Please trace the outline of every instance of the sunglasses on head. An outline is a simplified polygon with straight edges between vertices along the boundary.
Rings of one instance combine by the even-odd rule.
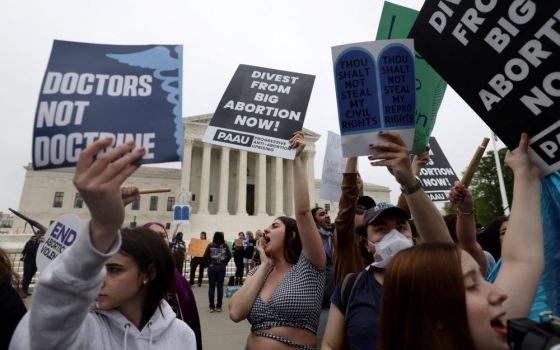
[[[355,214],[356,214],[360,215],[365,213],[367,209],[358,206],[358,207],[355,208]]]

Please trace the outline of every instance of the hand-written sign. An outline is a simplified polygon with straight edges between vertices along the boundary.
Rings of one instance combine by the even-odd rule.
[[[185,254],[195,257],[203,257],[206,249],[209,243],[209,241],[196,238],[192,238],[188,246],[187,253]]]
[[[451,187],[459,180],[438,143],[434,137],[430,137],[430,148],[429,152],[430,156],[430,162],[425,167],[421,169],[420,175],[420,179],[425,192],[429,196],[432,201],[447,201]]]
[[[108,149],[132,140],[146,149],[141,163],[154,163],[180,160],[182,145],[181,87],[182,83],[182,46],[140,45],[131,46],[90,44],[55,40],[42,85],[36,112],[33,141],[33,169],[44,169],[74,166],[81,151],[96,140],[111,137],[114,143]]]
[[[41,272],[67,248],[73,244],[77,238],[81,222],[78,216],[74,214],[65,214],[55,220],[46,233],[44,242],[39,245],[36,259],[37,269]]]
[[[490,127],[511,150],[516,149],[522,132],[527,132],[531,138],[531,156],[544,174],[560,169],[560,73],[558,66],[560,56],[560,3],[556,1],[450,1],[426,0],[409,36],[414,39],[416,48],[431,65]]]
[[[310,75],[247,65],[239,65],[203,137],[204,142],[285,158],[294,159],[295,151],[288,149],[288,140],[293,136],[294,132],[302,130],[305,116],[315,77]]]
[[[343,156],[355,156],[371,154],[369,145],[379,140],[377,131],[384,130],[393,130],[399,132],[410,149],[414,135],[415,115],[415,85],[413,45],[411,40],[382,40],[382,41],[358,43],[333,47],[332,49],[340,128],[342,139]]]

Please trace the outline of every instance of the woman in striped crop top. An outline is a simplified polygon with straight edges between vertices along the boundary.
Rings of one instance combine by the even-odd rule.
[[[251,270],[242,288],[235,293],[229,304],[230,318],[236,322],[246,319],[251,323],[251,332],[247,339],[248,349],[268,349],[272,350],[291,349],[316,349],[316,333],[321,306],[326,272],[325,268],[326,260],[321,238],[310,211],[309,191],[301,157],[304,147],[303,132],[297,132],[289,142],[289,147],[297,151],[293,164],[295,220],[288,217],[277,217],[265,231],[264,236],[256,243],[262,264]]]

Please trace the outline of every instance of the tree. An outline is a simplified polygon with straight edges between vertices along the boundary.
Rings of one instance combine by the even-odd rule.
[[[498,216],[504,215],[502,204],[497,170],[493,151],[488,151],[482,158],[477,170],[469,187],[473,195],[477,222],[483,225],[487,224],[493,219]],[[503,148],[498,151],[506,190],[506,194],[509,205],[511,205],[513,190],[513,173],[511,169],[505,165],[504,160],[508,148]]]

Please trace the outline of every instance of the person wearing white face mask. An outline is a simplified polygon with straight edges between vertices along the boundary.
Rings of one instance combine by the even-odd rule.
[[[322,349],[341,349],[346,345],[346,349],[377,349],[378,337],[378,322],[383,286],[384,268],[398,252],[413,246],[412,231],[409,221],[410,217],[409,213],[388,203],[380,203],[365,212],[363,221],[364,227],[356,229],[363,232],[363,237],[367,242],[367,249],[373,256],[374,262],[363,271],[357,274],[349,274],[335,289],[332,299]],[[416,227],[423,241],[435,241],[452,242],[444,221],[438,210],[422,189],[419,181],[414,175],[406,146],[398,134],[390,132],[383,132],[379,134],[384,141],[370,146],[374,154],[369,158],[374,166],[386,166],[399,184],[415,222]]]

